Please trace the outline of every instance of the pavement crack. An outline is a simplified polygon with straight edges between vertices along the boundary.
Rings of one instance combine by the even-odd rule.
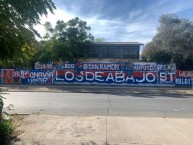
[[[109,103],[111,107],[111,102],[109,98],[109,96],[107,96],[106,100],[107,98],[107,109],[106,122],[106,143],[104,144],[108,145],[108,121],[107,121],[109,114]]]
[[[107,116],[109,116],[109,109],[107,105]]]
[[[106,116],[106,143],[104,144],[108,145],[107,136],[107,117],[109,116]]]
[[[108,95],[107,97],[107,101],[110,105],[111,106],[112,106],[111,101]]]

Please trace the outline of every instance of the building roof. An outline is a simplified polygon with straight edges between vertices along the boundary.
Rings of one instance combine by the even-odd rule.
[[[99,45],[144,45],[144,44],[137,42],[94,42],[94,44]]]

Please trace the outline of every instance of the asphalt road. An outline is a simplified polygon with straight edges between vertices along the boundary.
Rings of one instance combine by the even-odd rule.
[[[54,92],[11,92],[7,95],[5,95],[6,98],[4,107],[7,112],[11,113],[26,114],[37,113],[44,114],[67,115],[71,116],[75,115],[86,116],[102,115],[119,116],[131,116],[162,117],[178,117],[193,118],[193,95],[189,95],[166,93],[162,90],[163,94],[161,93],[150,92],[148,93],[136,93],[124,92],[121,90],[117,89],[116,93],[108,92],[84,92],[80,93],[74,92],[62,92],[58,93]],[[14,107],[11,107],[10,104],[13,104]]]

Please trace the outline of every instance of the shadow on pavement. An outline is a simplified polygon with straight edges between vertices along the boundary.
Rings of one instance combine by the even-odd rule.
[[[88,142],[83,142],[79,143],[82,145],[98,145],[96,142],[92,141]]]
[[[173,87],[169,88],[161,87],[130,87],[110,86],[87,86],[79,85],[75,86],[59,85],[0,85],[0,88],[7,90],[11,92],[44,92],[63,93],[83,93],[102,94],[114,95],[125,96],[131,96],[135,97],[152,98],[162,97],[179,98],[188,98],[193,97],[193,90],[190,89],[192,88],[177,88]]]

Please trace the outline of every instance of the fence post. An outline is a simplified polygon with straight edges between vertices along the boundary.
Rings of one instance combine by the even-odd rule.
[[[193,90],[193,75],[191,79],[192,83],[192,92]]]

